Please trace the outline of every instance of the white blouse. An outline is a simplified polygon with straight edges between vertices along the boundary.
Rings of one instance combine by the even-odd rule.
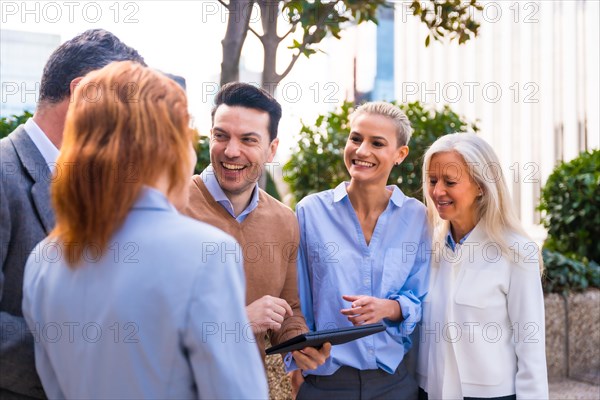
[[[478,224],[461,246],[457,245],[456,252],[444,245],[433,257],[429,292],[423,304],[423,316],[417,374],[418,383],[429,395],[429,399],[453,399],[467,397],[498,397],[516,394],[518,399],[548,399],[547,371],[545,353],[545,332],[544,303],[539,270],[539,250],[536,244],[516,235],[509,237],[510,254],[501,254],[499,246],[492,241]]]

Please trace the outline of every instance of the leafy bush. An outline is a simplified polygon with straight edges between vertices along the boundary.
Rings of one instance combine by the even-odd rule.
[[[548,231],[548,237],[545,243],[544,247],[550,250],[559,252],[570,258],[586,262],[590,259],[600,264],[600,150],[581,153],[578,157],[569,162],[564,162],[557,166],[549,177],[542,191],[541,202],[538,209],[544,212],[543,222]]]
[[[309,194],[332,188],[349,177],[343,161],[343,152],[350,130],[348,117],[355,107],[353,102],[344,102],[338,110],[319,116],[311,126],[303,123],[297,142],[292,150],[292,157],[283,167],[284,177],[297,201]],[[421,174],[422,158],[425,151],[437,138],[443,135],[456,132],[477,131],[477,126],[468,122],[446,105],[439,111],[417,102],[398,105],[407,115],[414,129],[409,145],[410,153],[401,165],[393,169],[388,184],[399,184],[404,193],[410,196],[421,198]]]
[[[20,115],[14,115],[7,117],[0,118],[0,139],[1,139],[7,136],[13,131],[20,125],[25,123],[33,115],[28,111],[24,111],[24,113]]]
[[[565,294],[571,291],[582,291],[590,287],[600,287],[600,265],[593,261],[588,263],[570,258],[558,252],[545,249],[542,252],[545,269],[545,273],[543,281],[544,292],[549,293],[561,293]]]
[[[210,163],[210,155],[209,151],[210,137],[206,136],[199,135],[198,143],[196,147],[197,161],[194,171],[194,174],[200,174]]]

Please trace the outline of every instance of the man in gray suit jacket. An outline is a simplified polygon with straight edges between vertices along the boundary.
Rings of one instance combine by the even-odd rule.
[[[0,399],[46,398],[35,368],[33,340],[48,335],[48,327],[41,326],[32,331],[27,328],[21,311],[22,299],[23,271],[26,261],[33,247],[48,235],[54,225],[54,216],[51,208],[49,189],[55,163],[62,141],[62,135],[71,92],[87,72],[99,69],[114,61],[132,60],[145,65],[143,58],[133,49],[127,46],[111,33],[100,29],[87,31],[66,42],[56,49],[50,57],[43,72],[37,109],[33,117],[0,142],[0,259],[1,263],[0,278]],[[57,175],[69,171],[56,171]]]

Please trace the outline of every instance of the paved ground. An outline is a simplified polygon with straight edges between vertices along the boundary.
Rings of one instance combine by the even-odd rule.
[[[600,386],[572,380],[564,380],[562,381],[555,381],[550,383],[550,399],[557,400],[585,399],[586,400],[600,400]]]
[[[600,369],[596,369],[581,376],[582,381],[578,381],[572,379],[556,380],[551,380],[549,385],[550,397],[551,400],[600,400]],[[269,377],[270,395],[271,400],[289,400],[291,397],[289,380],[286,375],[282,372],[283,367],[280,357],[275,357],[269,356],[266,361],[269,372],[268,377]],[[583,381],[594,382],[594,384],[583,382]]]

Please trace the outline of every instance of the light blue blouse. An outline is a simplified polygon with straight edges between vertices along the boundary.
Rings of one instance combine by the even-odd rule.
[[[69,268],[63,259],[64,247],[54,240],[44,240],[34,249],[26,264],[23,292],[23,313],[35,340],[36,368],[49,398],[159,399],[174,398],[268,398],[264,368],[244,308],[245,288],[240,254],[214,253],[214,242],[227,249],[236,247],[232,238],[216,228],[180,215],[161,192],[146,187],[121,227],[111,239],[108,247],[102,255],[92,245],[84,254],[84,263],[75,269]],[[212,252],[204,252],[207,245]]]
[[[387,208],[379,217],[369,245],[367,245],[358,219],[348,197],[346,189],[347,183],[342,183],[334,189],[308,196],[296,205],[301,235],[298,262],[299,287],[302,310],[311,331],[352,326],[340,310],[350,307],[350,303],[342,299],[342,295],[366,295],[399,301],[403,318],[401,322],[382,321],[387,325],[386,331],[345,344],[332,347],[331,356],[322,366],[307,373],[317,375],[332,375],[340,366],[348,366],[363,370],[380,368],[389,373],[394,372],[411,346],[410,335],[421,318],[421,303],[428,289],[430,250],[431,241],[426,219],[425,208],[422,203],[405,195],[395,186],[388,187],[392,194]]]

